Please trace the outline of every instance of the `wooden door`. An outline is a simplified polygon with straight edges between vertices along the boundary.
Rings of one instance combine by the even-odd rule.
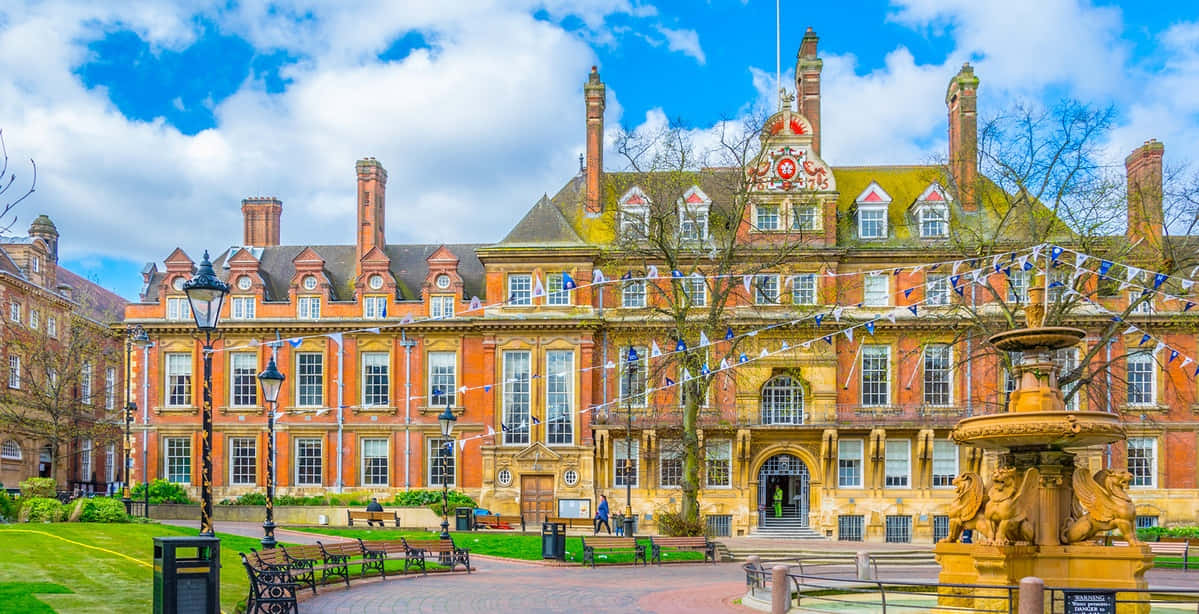
[[[553,476],[547,475],[523,475],[521,479],[521,514],[526,524],[533,526],[554,515],[554,499]]]

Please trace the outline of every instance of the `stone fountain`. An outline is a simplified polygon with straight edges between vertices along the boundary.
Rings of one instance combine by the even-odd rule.
[[[1131,474],[1105,469],[1093,474],[1085,467],[1076,465],[1075,449],[1127,439],[1118,415],[1107,412],[1066,411],[1053,357],[1056,350],[1076,346],[1085,336],[1083,329],[1044,326],[1044,286],[1031,288],[1025,315],[1027,327],[993,335],[989,341],[1001,351],[1023,353],[1022,363],[1015,367],[1017,384],[1005,412],[961,419],[951,436],[958,444],[998,451],[998,462],[986,485],[978,473],[966,472],[954,480],[955,498],[950,507],[950,534],[934,548],[942,584],[1015,585],[1025,576],[1041,577],[1045,586],[1111,590],[1148,588],[1144,576],[1154,561],[1149,549],[1135,538],[1135,507],[1126,492]],[[996,604],[987,597],[1007,597],[1004,590],[941,588],[940,606],[988,607]],[[1129,543],[1125,547],[1099,545],[1096,534],[1115,529]],[[1118,609],[1119,614],[1148,613],[1148,605],[1122,603]],[[965,529],[972,530],[972,543],[958,543]]]

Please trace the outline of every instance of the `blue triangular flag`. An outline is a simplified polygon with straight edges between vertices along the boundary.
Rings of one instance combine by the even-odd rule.
[[[910,305],[909,307],[908,305],[908,309],[913,315],[917,315],[917,305]]]
[[[827,344],[832,345],[833,343],[832,337],[831,335],[827,335],[823,337],[823,339]]]
[[[1191,301],[1186,301],[1184,305],[1184,309],[1183,310],[1184,312],[1188,311],[1195,306],[1195,303]]]
[[[537,425],[541,423],[541,422],[538,417],[534,416],[531,417],[533,424]]]
[[[452,452],[453,448],[453,440],[447,440],[444,445],[443,448]]]
[[[954,286],[953,289],[959,296],[964,296],[964,286]]]
[[[1003,271],[1004,275],[1010,277],[1011,275],[1011,267],[1004,267]]]
[[[1150,334],[1143,334],[1141,339],[1138,344],[1138,346],[1142,345],[1151,339]]]
[[[671,277],[674,278],[680,278],[684,277],[684,274],[680,271],[674,268],[671,272]]]
[[[817,327],[821,326],[823,318],[824,318],[824,314],[816,314],[814,317]]]
[[[733,331],[731,327],[728,327],[726,331],[725,337],[725,340],[733,340],[735,336]]]
[[[1161,273],[1157,273],[1154,277],[1154,282],[1153,286],[1155,290],[1159,287],[1168,279],[1168,275]]]
[[[1050,253],[1052,260],[1056,261],[1061,255],[1064,251],[1064,249],[1057,245],[1051,247]]]
[[[485,393],[486,392],[490,392],[490,391],[492,387],[491,385],[484,385],[483,389]]]
[[[701,365],[701,374],[705,376],[710,375],[711,372],[709,367],[706,362]]]
[[[910,297],[911,293],[913,292],[914,288],[908,288],[903,291],[905,299],[911,298]]]
[[[1064,287],[1064,283],[1060,281],[1054,281],[1050,283],[1049,288]]]
[[[509,432],[510,430],[508,426],[506,424],[502,423],[501,424],[501,428],[503,432]]]
[[[685,352],[687,347],[683,339],[679,338],[677,342],[675,352]]]
[[[665,383],[666,387],[670,387],[675,385],[676,383],[675,381],[668,377],[665,378]]]
[[[567,272],[562,272],[562,288],[565,290],[572,290],[577,288],[577,285],[575,281]]]
[[[748,361],[749,359],[746,353],[742,352],[739,357],[739,359],[738,359],[740,363],[744,363]]]
[[[302,338],[290,338],[286,340],[293,348],[298,347],[302,342]]]
[[[629,350],[626,357],[627,362],[631,363],[635,362],[640,358],[636,352],[635,348],[630,346]]]
[[[626,272],[621,276],[621,280],[630,280],[634,277],[631,270]]]
[[[1167,362],[1169,363],[1176,359],[1179,356],[1179,352],[1176,350],[1171,350],[1169,357]]]
[[[895,268],[893,271],[893,275],[896,276],[898,276],[901,272],[901,268]]]
[[[958,274],[950,276],[950,282],[953,287],[957,287],[961,279],[962,275]]]
[[[864,326],[869,334],[873,335],[875,331],[875,325],[874,321],[867,321]]]
[[[1101,260],[1098,272],[1101,277],[1105,276],[1109,272],[1113,265],[1113,262],[1105,260]]]

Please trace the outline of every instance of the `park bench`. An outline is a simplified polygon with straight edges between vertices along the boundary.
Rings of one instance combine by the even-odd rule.
[[[382,576],[387,577],[383,568],[384,562],[387,558],[406,558],[407,552],[401,539],[391,540],[364,540],[358,538],[359,546],[364,554],[364,569],[374,568],[379,569]]]
[[[405,572],[411,563],[418,566],[425,572],[425,557],[433,553],[438,554],[440,563],[449,567],[452,572],[458,564],[462,564],[469,575],[471,571],[468,549],[456,547],[452,539],[446,540],[439,539],[427,540],[415,540],[401,537],[406,551],[405,560]]]
[[[1180,542],[1142,542],[1150,547],[1151,552],[1155,556],[1174,556],[1181,557],[1184,571],[1189,569],[1189,548],[1190,542],[1188,540]],[[1117,547],[1128,546],[1128,542],[1124,541],[1115,541],[1111,544]]]
[[[315,561],[294,559],[289,560],[281,547],[270,549],[264,549],[260,551],[251,548],[251,552],[261,568],[287,572],[293,581],[300,585],[307,585],[316,595],[315,568]]]
[[[310,564],[312,571],[321,570],[321,584],[327,583],[329,577],[341,577],[349,587],[348,570],[348,557],[341,555],[331,555],[326,553],[320,545],[303,545],[286,547],[281,545],[275,549],[283,550],[286,560],[291,564]]]
[[[245,612],[249,614],[277,614],[298,613],[296,589],[297,585],[286,568],[274,566],[264,566],[256,567],[251,564],[244,553],[239,553],[249,578],[250,587]]]
[[[716,564],[716,544],[703,536],[696,537],[651,537],[651,560],[661,565],[662,548],[678,551],[703,551],[705,556],[705,562],[709,560]]]
[[[576,518],[552,517],[545,520],[548,522],[565,524],[567,527],[572,528],[579,527],[589,529],[594,529],[594,521],[589,518]]]
[[[477,528],[499,529],[514,529],[519,525],[521,532],[525,531],[525,524],[523,516],[518,515],[512,516],[497,515],[477,515],[475,518],[475,524]]]
[[[335,542],[327,544],[317,540],[317,544],[321,549],[325,557],[342,556],[346,557],[347,565],[358,565],[360,569],[360,576],[365,577],[367,569],[377,569],[382,573],[382,556],[378,553],[364,549],[359,541],[353,541]]]
[[[393,511],[369,511],[347,510],[347,520],[348,526],[353,526],[355,521],[367,522],[369,527],[369,522],[378,522],[382,524],[389,522],[393,522],[396,527],[400,527],[400,520],[397,512]]]
[[[583,537],[583,566],[589,562],[594,569],[596,565],[595,558],[595,550],[608,551],[628,551],[634,553],[634,566],[638,560],[647,565],[646,554],[646,548],[633,537]]]

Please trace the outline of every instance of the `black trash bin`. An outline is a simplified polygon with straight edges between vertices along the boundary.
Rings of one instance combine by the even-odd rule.
[[[542,553],[543,559],[552,559],[565,560],[566,526],[564,523],[542,522]]]
[[[217,537],[198,536],[194,537],[154,537],[154,567],[153,614],[220,614],[219,594],[220,543]]]
[[[623,517],[623,532],[625,537],[635,537],[636,519],[633,515]]]
[[[474,519],[473,508],[469,507],[457,507],[455,510],[455,531],[470,531],[474,529]]]

